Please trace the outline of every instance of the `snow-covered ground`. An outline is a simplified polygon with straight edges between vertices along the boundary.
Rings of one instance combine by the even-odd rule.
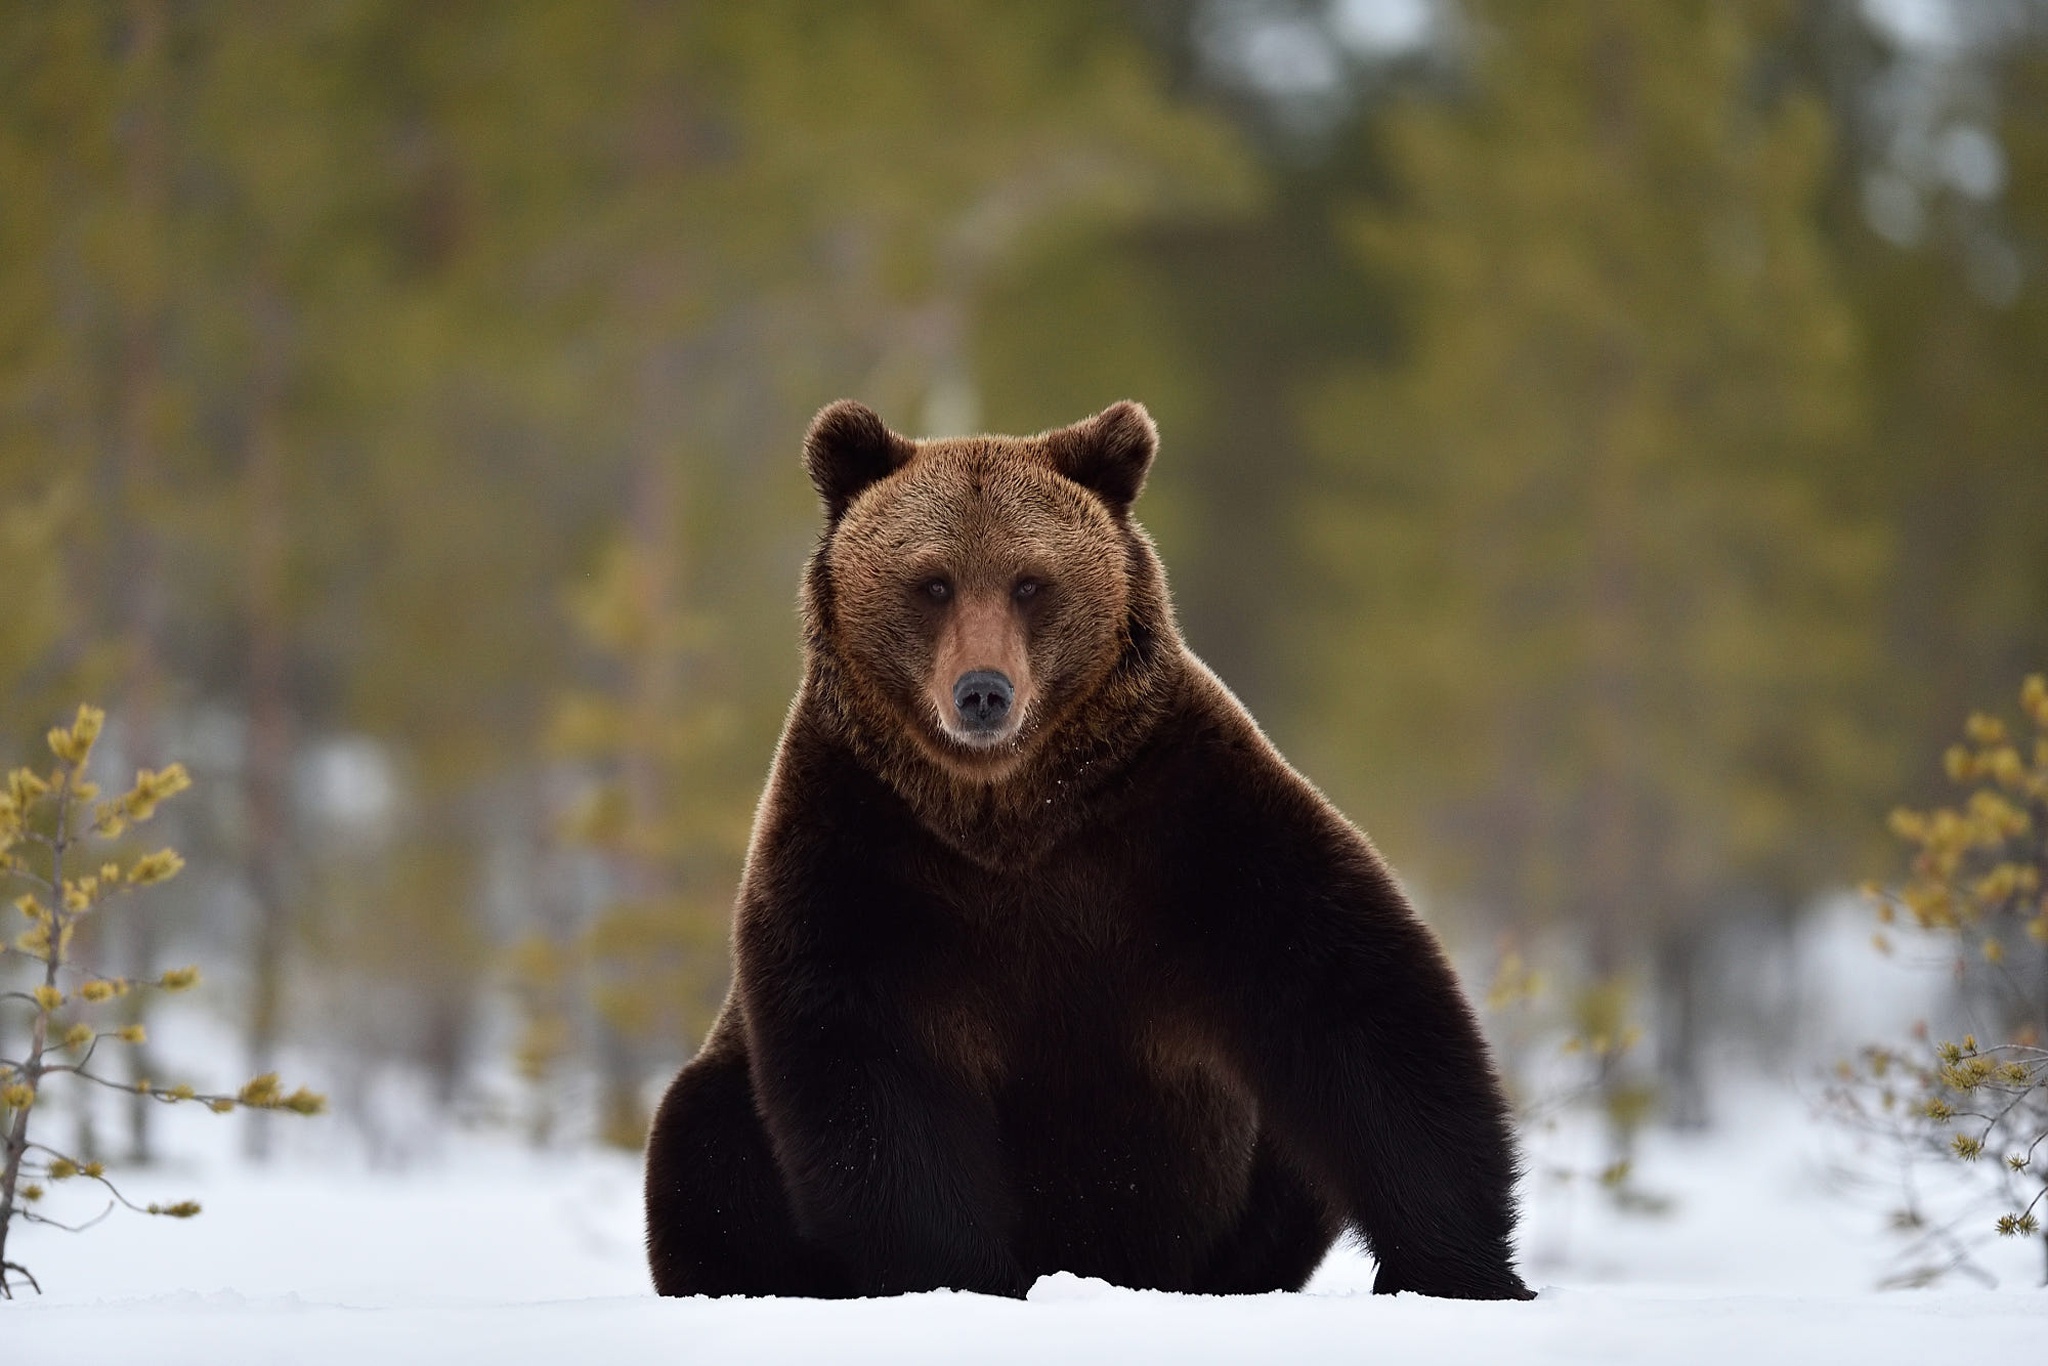
[[[1557,1169],[1596,1170],[1607,1157],[1591,1131],[1533,1135],[1521,1249],[1524,1272],[1541,1297],[1532,1304],[1475,1304],[1370,1295],[1371,1263],[1350,1248],[1335,1252],[1304,1294],[1218,1300],[1131,1292],[1068,1277],[1047,1278],[1025,1303],[946,1293],[883,1301],[661,1301],[650,1293],[641,1260],[637,1161],[589,1149],[536,1153],[501,1133],[444,1133],[401,1085],[378,1105],[380,1142],[369,1148],[342,1118],[274,1122],[280,1157],[262,1169],[234,1158],[246,1116],[216,1117],[190,1107],[160,1114],[161,1165],[118,1175],[136,1200],[201,1199],[205,1213],[186,1223],[118,1213],[84,1234],[22,1229],[8,1252],[37,1272],[46,1294],[0,1305],[0,1363],[140,1358],[157,1363],[639,1362],[1076,1362],[1353,1360],[1389,1363],[1930,1363],[1978,1350],[2025,1360],[2048,1335],[2039,1245],[1980,1240],[1995,1290],[1964,1280],[1930,1290],[1877,1291],[1877,1282],[1901,1269],[1885,1220],[1894,1196],[1882,1169],[1862,1162],[1866,1186],[1842,1180],[1859,1163],[1849,1140],[1813,1116],[1818,1085],[1726,1080],[1715,1092],[1714,1129],[1692,1137],[1652,1131],[1637,1158],[1639,1187],[1670,1204],[1662,1216],[1621,1213],[1582,1180],[1559,1181]],[[1805,1041],[1805,1075],[1852,1040],[1881,1036],[1929,1008],[1900,968],[1871,964],[1862,920],[1845,911],[1838,932],[1797,954],[1810,1016],[1790,1028]],[[159,1035],[178,1057],[214,1059],[190,1080],[232,1086],[231,1037],[193,1015],[165,1021]],[[286,1074],[365,1104],[362,1087],[307,1058]],[[52,1193],[50,1214],[89,1217],[98,1207],[76,1181]],[[41,1120],[60,1138],[77,1117],[58,1107]],[[1886,1003],[1882,1018],[1856,1018],[1853,1003]]]
[[[2048,1302],[2029,1248],[1993,1249],[2002,1287],[1879,1292],[1870,1288],[1889,1267],[1881,1207],[1835,1191],[1825,1169],[1831,1142],[1796,1097],[1761,1089],[1724,1099],[1724,1123],[1708,1137],[1653,1137],[1640,1164],[1645,1184],[1673,1201],[1664,1217],[1618,1214],[1589,1189],[1533,1179],[1523,1259],[1540,1300],[1511,1306],[1369,1296],[1370,1262],[1340,1249],[1303,1295],[1220,1300],[1129,1292],[1064,1276],[1042,1281],[1025,1304],[951,1293],[864,1302],[660,1301],[649,1293],[640,1260],[636,1162],[606,1153],[535,1154],[501,1138],[449,1138],[438,1156],[393,1172],[301,1152],[259,1171],[227,1159],[235,1120],[183,1116],[166,1130],[167,1146],[192,1156],[128,1178],[133,1196],[202,1199],[205,1214],[187,1223],[118,1215],[80,1236],[31,1229],[14,1250],[39,1273],[47,1294],[0,1306],[0,1337],[8,1361],[94,1360],[139,1353],[156,1362],[254,1362],[913,1361],[1366,1360],[1377,1362],[1929,1362],[1970,1343],[2048,1339]]]

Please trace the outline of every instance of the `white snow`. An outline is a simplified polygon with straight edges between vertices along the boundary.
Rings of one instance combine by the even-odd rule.
[[[1811,1121],[1798,1098],[1762,1088],[1723,1097],[1721,1128],[1703,1138],[1652,1137],[1639,1164],[1644,1184],[1675,1202],[1666,1218],[1619,1215],[1594,1191],[1532,1177],[1523,1264],[1542,1295],[1534,1304],[1475,1304],[1370,1295],[1371,1263],[1341,1248],[1304,1294],[1218,1300],[1128,1291],[1066,1275],[1044,1278],[1024,1304],[952,1292],[860,1302],[657,1300],[640,1262],[637,1161],[607,1153],[535,1154],[503,1138],[450,1137],[435,1158],[392,1172],[300,1150],[262,1171],[228,1160],[236,1120],[175,1115],[165,1142],[188,1159],[126,1176],[132,1197],[202,1199],[206,1212],[188,1223],[120,1215],[79,1236],[32,1228],[13,1250],[39,1274],[47,1294],[0,1306],[0,1341],[10,1362],[143,1356],[154,1362],[582,1362],[617,1361],[990,1362],[1364,1360],[1383,1363],[1928,1362],[1971,1342],[2039,1342],[2048,1331],[2048,1292],[2038,1288],[2037,1247],[1993,1247],[2001,1287],[1881,1293],[1870,1288],[1889,1267],[1882,1208],[1832,1190],[1823,1162],[1841,1143]],[[1553,1138],[1539,1145],[1538,1167],[1574,1157]],[[70,1212],[91,1212],[74,1186],[65,1188]]]
[[[2048,1334],[2040,1245],[1988,1237],[1992,1209],[1970,1216],[1995,1290],[1962,1279],[1931,1290],[1877,1291],[1879,1280],[1902,1269],[1886,1221],[1897,1194],[1889,1174],[1813,1113],[1821,1084],[1724,1079],[1714,1094],[1715,1128],[1694,1136],[1651,1131],[1637,1156],[1638,1185],[1671,1205],[1662,1218],[1618,1212],[1600,1191],[1554,1173],[1597,1170],[1609,1157],[1591,1126],[1531,1134],[1520,1264],[1541,1298],[1530,1304],[1479,1304],[1369,1295],[1373,1266],[1360,1252],[1340,1247],[1301,1295],[1216,1299],[1133,1292],[1067,1275],[1043,1278],[1025,1303],[949,1293],[855,1302],[661,1300],[651,1294],[641,1258],[638,1159],[586,1148],[537,1153],[499,1130],[447,1133],[417,1085],[322,1075],[317,1057],[288,1065],[287,1079],[335,1091],[379,1116],[375,1146],[342,1118],[272,1121],[279,1158],[261,1169],[237,1159],[246,1116],[217,1117],[189,1106],[158,1114],[164,1163],[114,1174],[137,1201],[200,1198],[205,1213],[184,1223],[119,1212],[83,1234],[18,1229],[9,1255],[33,1268],[47,1293],[0,1305],[0,1363],[144,1359],[154,1363],[373,1363],[792,1362],[1211,1362],[1307,1359],[1385,1363],[1734,1363],[1928,1363],[1987,1348],[2023,1360]],[[1851,1040],[1886,1036],[1929,1007],[1895,966],[1861,949],[1868,926],[1846,914],[1797,955],[1810,1018],[1795,1025],[1807,1077]],[[233,1085],[233,1036],[194,1010],[154,1030],[176,1057],[212,1060],[181,1075],[203,1085]],[[82,1181],[52,1189],[47,1213],[72,1220],[98,1211]],[[77,1113],[60,1104],[38,1117],[47,1140],[67,1139]],[[1857,1000],[1886,1003],[1867,1020],[1850,1009]],[[96,1120],[103,1137],[118,1127],[106,1106]]]

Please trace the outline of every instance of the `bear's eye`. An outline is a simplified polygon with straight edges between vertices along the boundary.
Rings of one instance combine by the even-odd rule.
[[[934,577],[924,581],[920,586],[920,591],[929,599],[935,602],[943,602],[948,600],[953,592],[949,582],[943,578]]]
[[[1043,586],[1039,580],[1029,578],[1018,581],[1013,590],[1013,597],[1020,602],[1026,602],[1035,597],[1041,590]]]

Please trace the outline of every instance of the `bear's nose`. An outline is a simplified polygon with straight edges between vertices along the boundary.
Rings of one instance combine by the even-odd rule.
[[[974,670],[962,675],[954,685],[953,696],[960,719],[972,731],[993,731],[1000,725],[1009,711],[1013,697],[1013,688],[1009,679],[1002,673],[990,670]]]

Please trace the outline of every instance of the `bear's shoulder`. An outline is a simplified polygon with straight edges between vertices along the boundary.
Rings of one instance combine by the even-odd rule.
[[[1155,804],[1163,818],[1155,827],[1174,844],[1176,856],[1217,876],[1249,874],[1259,879],[1343,876],[1380,883],[1392,877],[1368,838],[1307,778],[1291,765],[1229,689],[1196,661],[1183,700],[1163,726],[1152,751],[1156,759],[1134,795],[1139,802]]]

